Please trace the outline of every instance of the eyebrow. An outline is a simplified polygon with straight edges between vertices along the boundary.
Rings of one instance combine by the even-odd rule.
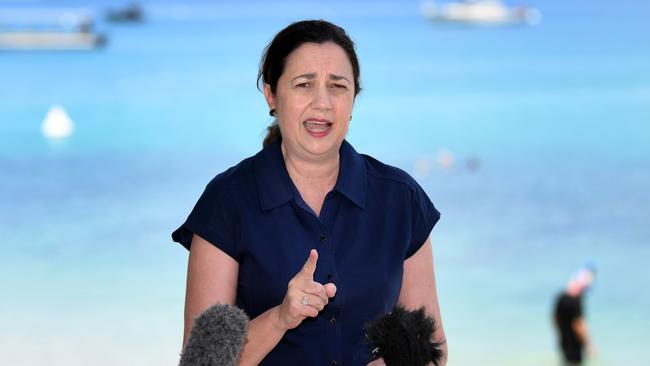
[[[302,74],[295,77],[291,80],[293,81],[299,78],[305,78],[311,80],[315,79],[316,77],[316,73],[305,73],[307,74]],[[342,80],[346,80],[349,84],[350,83],[349,79],[343,76],[333,74],[329,74],[329,79],[336,81]]]

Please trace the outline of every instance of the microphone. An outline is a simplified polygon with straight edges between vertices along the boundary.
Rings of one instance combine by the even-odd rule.
[[[366,339],[374,347],[372,353],[375,358],[382,357],[387,366],[425,366],[433,362],[434,365],[439,366],[443,353],[441,346],[444,342],[431,339],[436,328],[434,319],[426,315],[423,307],[417,310],[409,311],[400,306],[395,306],[391,312],[380,317],[366,326]]]
[[[236,366],[240,351],[247,334],[247,328],[249,319],[242,309],[230,305],[216,304],[203,312],[195,319],[188,341],[181,355],[179,366]]]

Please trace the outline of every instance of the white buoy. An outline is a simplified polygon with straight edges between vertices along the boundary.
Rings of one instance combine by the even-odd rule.
[[[73,133],[74,125],[72,121],[62,106],[58,105],[54,105],[49,110],[42,125],[42,132],[45,137],[49,139],[64,139],[68,137]]]

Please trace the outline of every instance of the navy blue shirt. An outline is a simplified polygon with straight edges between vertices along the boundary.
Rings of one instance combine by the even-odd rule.
[[[252,318],[283,302],[289,280],[297,274],[307,259],[312,248],[316,248],[319,254],[314,280],[322,284],[333,282],[337,287],[336,295],[316,318],[307,318],[297,328],[287,331],[277,346],[267,356],[260,365],[365,365],[371,360],[370,349],[364,339],[364,324],[389,311],[398,301],[403,275],[403,262],[422,246],[440,215],[420,186],[404,171],[384,164],[369,156],[357,153],[346,140],[341,144],[339,174],[334,188],[325,198],[319,218],[303,200],[288,174],[280,147],[280,141],[276,141],[255,155],[218,175],[209,183],[185,223],[172,234],[173,239],[189,249],[194,232],[229,255],[239,263],[236,304]]]

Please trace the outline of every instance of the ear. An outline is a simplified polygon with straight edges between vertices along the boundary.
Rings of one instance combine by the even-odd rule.
[[[268,105],[269,109],[276,109],[276,98],[274,94],[271,89],[270,85],[264,82],[264,86],[263,90],[266,101]]]

